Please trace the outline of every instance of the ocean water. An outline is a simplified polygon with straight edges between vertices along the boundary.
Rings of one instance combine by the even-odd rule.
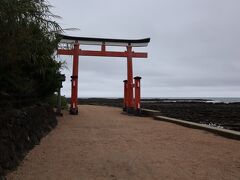
[[[240,98],[234,97],[226,98],[228,97],[213,97],[208,99],[211,99],[213,103],[220,103],[218,102],[229,103],[240,102]]]
[[[149,103],[149,100],[153,99],[154,102],[157,99],[164,102],[198,102],[215,103],[234,103],[239,102],[240,104],[240,97],[141,97],[144,103],[144,99],[147,99]],[[85,99],[91,98],[95,98],[114,99],[118,99],[123,97],[79,97]]]
[[[163,97],[155,98],[157,97],[152,97],[144,98],[144,97],[141,99],[148,99],[148,100],[152,99],[156,99],[163,100],[163,102],[198,102],[215,103],[233,103],[240,102],[240,97],[167,97],[161,98]]]

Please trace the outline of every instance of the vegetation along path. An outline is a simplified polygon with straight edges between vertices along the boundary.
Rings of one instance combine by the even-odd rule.
[[[117,108],[85,105],[81,105],[79,116],[72,116],[65,112],[64,117],[59,119],[59,125],[41,141],[41,144],[37,146],[28,154],[23,162],[16,171],[8,174],[7,179],[103,179],[192,179],[234,179],[238,180],[240,176],[240,142],[236,140],[227,139],[204,131],[188,128],[165,122],[155,121],[149,118],[130,116],[121,113],[121,109]]]

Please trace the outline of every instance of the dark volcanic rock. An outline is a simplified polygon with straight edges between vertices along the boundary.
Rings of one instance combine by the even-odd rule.
[[[46,105],[39,105],[30,107],[19,110],[11,109],[4,113],[0,114],[0,178],[9,170],[15,169],[30,149],[34,148],[34,145],[39,144],[41,138],[44,136],[52,129],[57,125],[57,121],[53,110],[50,106]]]
[[[144,103],[143,106],[145,108],[157,110],[159,110],[161,115],[176,118],[185,120],[198,123],[207,124],[215,126],[221,126],[227,129],[236,130],[236,131],[240,131],[240,115],[239,111],[240,107],[240,104],[236,103],[225,104],[223,103],[215,103],[217,104],[211,103],[177,103],[179,102],[173,103],[162,103],[158,102],[160,103]]]

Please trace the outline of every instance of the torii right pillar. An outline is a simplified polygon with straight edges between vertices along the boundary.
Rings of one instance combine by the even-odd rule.
[[[134,107],[133,90],[133,76],[132,59],[132,46],[128,45],[127,48],[127,54],[128,52],[127,61],[127,75],[128,73],[127,78],[127,94],[126,99],[127,97],[127,103],[126,112],[130,114],[134,113]]]
[[[123,111],[125,111],[130,114],[134,114],[139,115],[141,114],[140,100],[141,102],[140,89],[140,83],[141,77],[138,77],[138,76],[134,78],[134,85],[133,82],[133,75],[132,56],[132,48],[129,44],[127,47],[127,80],[124,80],[124,96]],[[133,94],[133,88],[135,91],[135,93],[134,92]],[[135,96],[134,98],[134,94],[135,94]]]

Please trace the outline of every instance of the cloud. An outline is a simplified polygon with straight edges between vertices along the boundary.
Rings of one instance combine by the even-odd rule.
[[[114,1],[110,0],[100,1],[88,0],[90,1],[76,0],[62,1],[50,0],[50,3],[55,6],[54,13],[64,17],[59,23],[65,28],[74,27],[82,29],[78,31],[66,32],[70,35],[95,37],[118,38],[138,38],[151,37],[151,41],[149,45],[146,49],[139,49],[139,51],[146,51],[150,54],[148,60],[140,59],[134,59],[134,75],[143,76],[142,83],[143,96],[151,97],[172,96],[170,97],[183,96],[240,96],[240,65],[239,61],[240,55],[240,24],[238,19],[240,18],[240,1],[236,0],[227,1],[225,0],[203,0],[199,1],[189,0],[175,1],[177,0],[136,0],[126,1],[128,0]],[[80,57],[79,72],[79,96],[114,96],[121,97],[123,92],[122,82],[126,77],[126,60],[121,58],[110,58]],[[60,57],[67,61],[69,69],[63,71],[68,77],[64,85],[63,91],[65,95],[70,96],[70,85],[69,76],[71,75],[72,61],[71,57]]]

